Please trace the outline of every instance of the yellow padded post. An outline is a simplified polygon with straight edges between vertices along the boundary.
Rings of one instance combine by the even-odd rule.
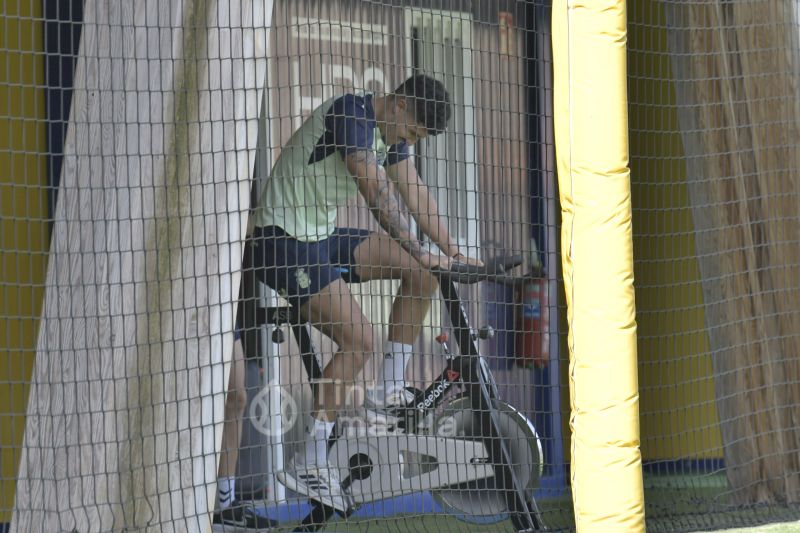
[[[644,515],[639,428],[639,407],[631,219],[630,175],[628,164],[626,65],[626,4],[625,0],[553,1],[554,96],[555,133],[562,220],[562,260],[568,309],[570,363],[569,376],[571,407],[571,481],[577,531],[582,532],[644,532]]]

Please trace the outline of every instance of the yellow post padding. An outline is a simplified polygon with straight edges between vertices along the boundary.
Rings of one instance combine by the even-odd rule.
[[[554,100],[555,133],[562,220],[562,259],[568,312],[570,361],[569,374],[571,405],[571,481],[576,524],[578,532],[644,532],[644,514],[639,431],[639,408],[631,219],[630,174],[628,166],[626,67],[626,4],[625,0],[553,1]]]

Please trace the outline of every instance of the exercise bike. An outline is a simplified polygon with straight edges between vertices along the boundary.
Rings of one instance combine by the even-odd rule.
[[[343,490],[348,492],[355,504],[344,516],[352,514],[361,504],[427,490],[443,510],[461,519],[483,523],[509,518],[517,532],[546,530],[534,497],[542,473],[543,463],[541,442],[532,423],[511,405],[501,400],[492,374],[477,348],[477,339],[494,336],[490,326],[473,331],[455,284],[470,284],[482,281],[512,283],[516,280],[507,272],[522,263],[520,256],[493,259],[484,266],[453,264],[450,270],[434,270],[452,325],[459,353],[452,353],[448,335],[437,336],[446,358],[446,367],[426,390],[411,389],[415,400],[398,411],[398,431],[365,435],[363,427],[337,427],[331,438],[328,465],[339,470]],[[296,338],[312,389],[322,374],[308,328],[292,307],[271,307],[255,310],[257,323],[276,325],[272,340],[280,344],[285,340],[281,326],[288,324]],[[295,531],[317,531],[338,511],[313,501],[312,509]]]

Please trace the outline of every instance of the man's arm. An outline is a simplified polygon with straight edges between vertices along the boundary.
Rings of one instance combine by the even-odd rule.
[[[459,254],[459,248],[457,244],[452,238],[448,231],[445,218],[440,215],[437,202],[431,193],[427,185],[423,182],[410,158],[406,158],[387,168],[388,175],[394,183],[412,215],[419,225],[421,230],[433,240],[444,254],[450,257],[454,257]]]
[[[365,199],[370,209],[383,228],[407,251],[424,266],[449,268],[449,258],[442,256],[432,256],[424,250],[420,242],[412,231],[409,223],[402,211],[402,206],[400,200],[394,192],[392,184],[387,175],[385,170],[378,162],[372,150],[365,149],[351,152],[344,158],[348,170],[355,179],[360,192]]]

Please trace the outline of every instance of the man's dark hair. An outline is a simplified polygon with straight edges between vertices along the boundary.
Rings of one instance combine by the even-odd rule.
[[[429,135],[437,135],[445,130],[452,111],[449,95],[443,83],[427,75],[419,74],[407,79],[395,90],[394,94],[404,96],[407,100],[412,114],[416,121],[427,129]]]

